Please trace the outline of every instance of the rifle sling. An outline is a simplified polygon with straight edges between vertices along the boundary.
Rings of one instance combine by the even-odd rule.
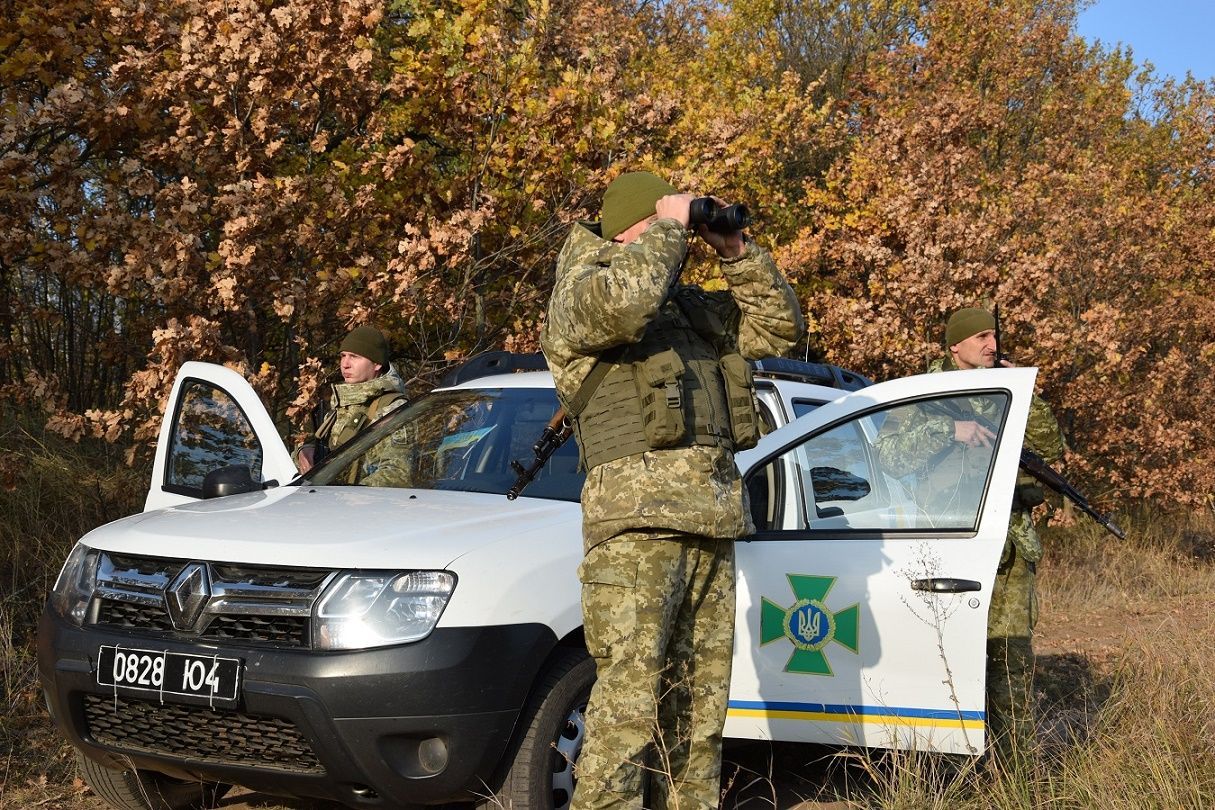
[[[566,410],[570,418],[575,418],[586,408],[598,387],[625,351],[626,346],[616,346],[604,352],[597,358],[594,366],[572,398],[566,405]]]
[[[600,384],[629,348],[630,344],[614,346],[600,354],[595,365],[566,407],[567,414],[572,419],[576,418],[587,406]],[[678,307],[694,330],[720,354],[724,352],[720,344],[722,335],[708,332],[702,328],[698,328],[697,324],[702,322],[701,318],[690,313],[679,296],[675,295],[670,297]]]

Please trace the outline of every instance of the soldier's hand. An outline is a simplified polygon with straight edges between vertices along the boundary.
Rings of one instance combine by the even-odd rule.
[[[662,197],[656,202],[655,209],[658,219],[668,218],[677,220],[685,229],[689,227],[690,219],[690,204],[695,196],[691,194],[681,193]]]
[[[297,466],[301,474],[307,473],[314,465],[313,457],[315,448],[310,445],[306,445],[300,449],[297,458]]]
[[[996,436],[992,431],[975,421],[955,421],[955,431],[954,440],[970,447],[984,446],[989,448]]]

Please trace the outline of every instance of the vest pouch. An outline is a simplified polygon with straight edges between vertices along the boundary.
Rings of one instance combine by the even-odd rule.
[[[683,396],[681,381],[685,370],[683,361],[675,350],[667,349],[638,362],[635,367],[635,378],[644,433],[649,446],[653,449],[670,447],[679,443],[684,439],[686,431]]]
[[[1015,546],[1017,555],[1029,563],[1035,563],[1043,558],[1043,550],[1040,538],[1035,530],[1030,511],[1023,510],[1013,514],[1010,521],[1006,545],[1010,542]]]
[[[720,367],[725,385],[729,414],[730,427],[736,452],[752,448],[757,444],[760,437],[760,427],[756,403],[752,369],[749,363],[738,353],[724,355],[720,360]]]
[[[1045,494],[1041,486],[1034,482],[1032,483],[1018,483],[1014,490],[1014,507],[1030,510],[1039,505],[1045,502]]]

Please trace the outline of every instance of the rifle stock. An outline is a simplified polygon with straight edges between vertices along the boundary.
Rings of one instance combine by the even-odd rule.
[[[550,458],[572,434],[572,426],[567,419],[564,408],[559,408],[542,432],[533,447],[534,460],[526,467],[517,460],[512,460],[509,464],[518,477],[506,494],[508,500],[516,500],[528,484],[532,482]]]

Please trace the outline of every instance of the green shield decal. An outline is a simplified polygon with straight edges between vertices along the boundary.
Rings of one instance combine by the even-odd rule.
[[[791,606],[783,607],[765,597],[761,599],[760,646],[782,639],[792,642],[794,647],[784,671],[803,674],[834,675],[824,650],[832,643],[837,643],[854,653],[859,653],[859,603],[834,612],[824,604],[837,578],[831,577],[789,574],[788,578],[795,600]]]

